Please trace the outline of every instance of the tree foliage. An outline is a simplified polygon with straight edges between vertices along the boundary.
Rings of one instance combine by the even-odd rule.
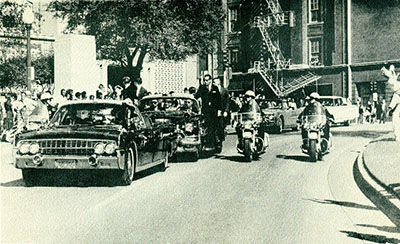
[[[0,86],[2,87],[14,85],[21,85],[26,83],[26,53],[27,49],[25,40],[16,38],[6,37],[8,38],[0,38]],[[28,2],[19,3],[18,1],[0,1],[0,33],[8,36],[25,37],[25,27],[22,18],[23,12],[26,7],[28,7]],[[42,82],[48,83],[54,81],[54,57],[53,52],[42,52],[37,43],[31,43],[32,51],[32,64],[35,68],[35,77]],[[32,23],[32,31],[34,34],[38,30],[37,22]],[[39,19],[39,13],[34,13],[37,19]]]
[[[153,0],[145,1],[141,0],[123,1],[84,1],[80,0],[74,1],[54,0],[50,4],[48,9],[53,12],[56,17],[64,19],[67,23],[67,31],[71,32],[79,30],[86,34],[95,35],[99,58],[119,61],[122,66],[130,68],[136,67],[140,70],[146,54],[152,59],[171,60],[182,60],[191,55],[201,53],[209,53],[213,45],[213,41],[217,38],[223,26],[224,16],[221,5],[219,1],[201,0]],[[136,66],[132,63],[137,60]]]

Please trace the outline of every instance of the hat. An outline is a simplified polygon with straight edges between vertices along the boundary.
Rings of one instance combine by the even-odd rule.
[[[247,92],[246,90],[245,96],[251,97],[255,98],[255,93],[253,91],[249,90]]]
[[[205,79],[207,76],[211,79],[212,78],[210,74],[205,74],[204,77]]]
[[[318,93],[314,92],[309,95],[310,97],[311,98],[316,99],[320,99],[320,95]]]
[[[42,94],[41,93],[40,100],[45,100],[52,99],[52,95],[50,93],[47,92]]]

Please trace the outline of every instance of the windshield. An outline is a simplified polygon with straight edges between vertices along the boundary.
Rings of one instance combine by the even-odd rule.
[[[303,123],[316,123],[324,125],[326,124],[326,116],[322,115],[305,115],[307,116],[303,116]]]
[[[195,99],[189,98],[183,98],[175,97],[173,98],[170,97],[166,98],[157,98],[147,99],[140,101],[139,109],[142,111],[190,111],[195,113],[199,113],[199,108],[198,104]]]
[[[123,110],[121,105],[115,104],[106,104],[102,103],[96,104],[88,104],[71,104],[62,106],[57,112],[54,116],[50,122],[50,126],[69,125],[109,125],[111,124],[122,125],[124,114]]]
[[[257,101],[261,108],[264,109],[287,109],[288,107],[288,105],[287,101],[283,100],[259,100],[261,101]]]

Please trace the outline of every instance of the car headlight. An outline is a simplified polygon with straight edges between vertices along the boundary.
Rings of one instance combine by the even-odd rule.
[[[194,127],[193,124],[194,123],[186,123],[185,126],[185,131],[188,132],[192,132]]]
[[[38,153],[40,148],[38,143],[31,143],[29,147],[29,152],[32,154],[36,154]]]
[[[108,143],[104,148],[105,153],[110,155],[114,153],[115,153],[116,149],[116,147],[117,147],[115,143]]]
[[[97,144],[96,144],[94,148],[94,152],[97,154],[103,154],[105,149],[105,147],[104,143],[99,143]]]
[[[25,154],[29,153],[30,149],[30,144],[28,143],[22,143],[18,146],[19,150],[19,151],[21,154]]]

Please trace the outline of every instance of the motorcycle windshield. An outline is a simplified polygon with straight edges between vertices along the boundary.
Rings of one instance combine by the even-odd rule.
[[[318,127],[320,127],[326,124],[326,116],[324,115],[305,115],[307,116],[303,116],[303,124],[315,124],[320,126]]]
[[[241,123],[244,123],[248,121],[260,121],[261,119],[261,115],[260,113],[252,112],[247,112],[245,113],[239,113],[239,118],[241,119],[239,119]]]

